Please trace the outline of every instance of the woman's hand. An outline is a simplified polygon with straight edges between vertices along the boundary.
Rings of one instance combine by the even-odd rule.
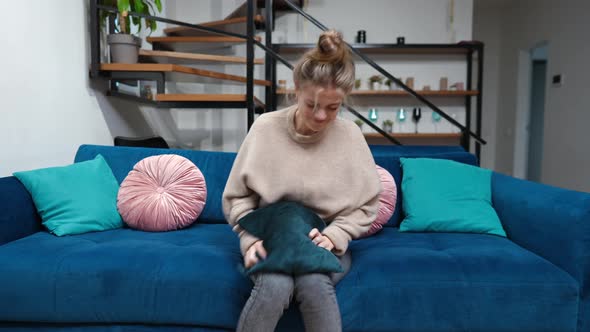
[[[308,236],[312,240],[314,244],[327,250],[330,251],[334,248],[334,244],[333,243],[328,237],[321,234],[317,228],[313,228],[310,232]]]
[[[247,269],[253,266],[259,262],[259,257],[264,260],[267,256],[267,253],[263,245],[263,241],[261,240],[251,245],[244,256],[244,265]]]

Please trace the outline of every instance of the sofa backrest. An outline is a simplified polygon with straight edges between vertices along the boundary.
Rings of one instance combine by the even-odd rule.
[[[207,199],[205,207],[199,218],[199,222],[208,223],[225,223],[221,205],[221,197],[235,157],[237,153],[190,150],[164,149],[83,145],[81,145],[76,155],[75,162],[90,160],[99,154],[103,156],[111,168],[117,180],[121,183],[136,163],[148,156],[164,154],[178,154],[192,161],[201,171],[205,177],[207,188]],[[392,217],[388,222],[387,226],[398,226],[402,219],[402,201],[401,184],[402,174],[399,159],[403,157],[414,157],[448,159],[477,166],[477,161],[474,155],[466,152],[461,147],[411,146],[370,146],[371,150],[374,156],[376,164],[386,169],[392,174],[396,181],[398,191],[396,209]]]
[[[176,154],[184,157],[192,161],[201,171],[205,178],[207,189],[207,198],[205,206],[199,218],[199,222],[208,223],[225,223],[225,219],[222,211],[221,202],[221,197],[235,157],[236,153],[201,151],[169,149],[142,148],[87,145],[82,145],[79,148],[75,158],[75,162],[90,160],[100,153],[103,156],[111,168],[115,177],[120,184],[132,169],[137,162],[149,156],[165,154]]]

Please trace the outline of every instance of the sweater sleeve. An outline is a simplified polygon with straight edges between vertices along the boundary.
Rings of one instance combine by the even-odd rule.
[[[224,215],[227,221],[232,227],[233,231],[237,233],[240,239],[240,248],[243,255],[248,248],[259,239],[247,232],[239,226],[238,221],[243,217],[257,208],[259,203],[259,195],[248,186],[248,175],[250,167],[249,155],[256,131],[253,126],[243,142],[237,155],[229,175],[222,197],[222,206]]]
[[[362,134],[355,124],[352,130],[354,134],[351,140],[357,144],[350,144],[358,150],[358,158],[354,158],[357,162],[355,169],[355,176],[360,178],[360,185],[356,190],[352,190],[349,194],[356,195],[356,205],[336,216],[328,225],[322,233],[332,241],[335,247],[333,251],[336,255],[341,256],[346,252],[350,241],[359,237],[370,229],[372,222],[376,219],[379,206],[379,197],[381,190],[381,183],[372,154]]]

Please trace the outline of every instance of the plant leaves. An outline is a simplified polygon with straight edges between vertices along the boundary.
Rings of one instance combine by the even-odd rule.
[[[154,0],[157,8],[158,8],[158,12],[161,12],[162,10],[161,0]]]
[[[130,7],[130,5],[129,0],[118,0],[117,2],[117,6],[120,13],[124,12],[125,11],[129,11]]]
[[[143,0],[134,0],[135,7],[134,10],[136,12],[143,13],[144,11],[145,5]]]

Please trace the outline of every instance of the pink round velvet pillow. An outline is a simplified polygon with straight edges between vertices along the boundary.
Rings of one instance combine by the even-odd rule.
[[[376,165],[378,174],[379,174],[381,180],[382,190],[380,194],[379,201],[380,201],[379,208],[376,219],[373,222],[368,232],[362,236],[366,237],[376,233],[382,229],[383,225],[385,225],[394,213],[396,204],[397,193],[397,189],[395,181],[392,175],[385,169],[377,165]]]
[[[118,193],[117,206],[122,218],[129,227],[146,231],[167,231],[180,229],[188,226],[196,220],[204,208],[207,195],[206,183],[203,174],[190,160],[178,155],[167,154],[148,157],[138,162],[123,181]]]

